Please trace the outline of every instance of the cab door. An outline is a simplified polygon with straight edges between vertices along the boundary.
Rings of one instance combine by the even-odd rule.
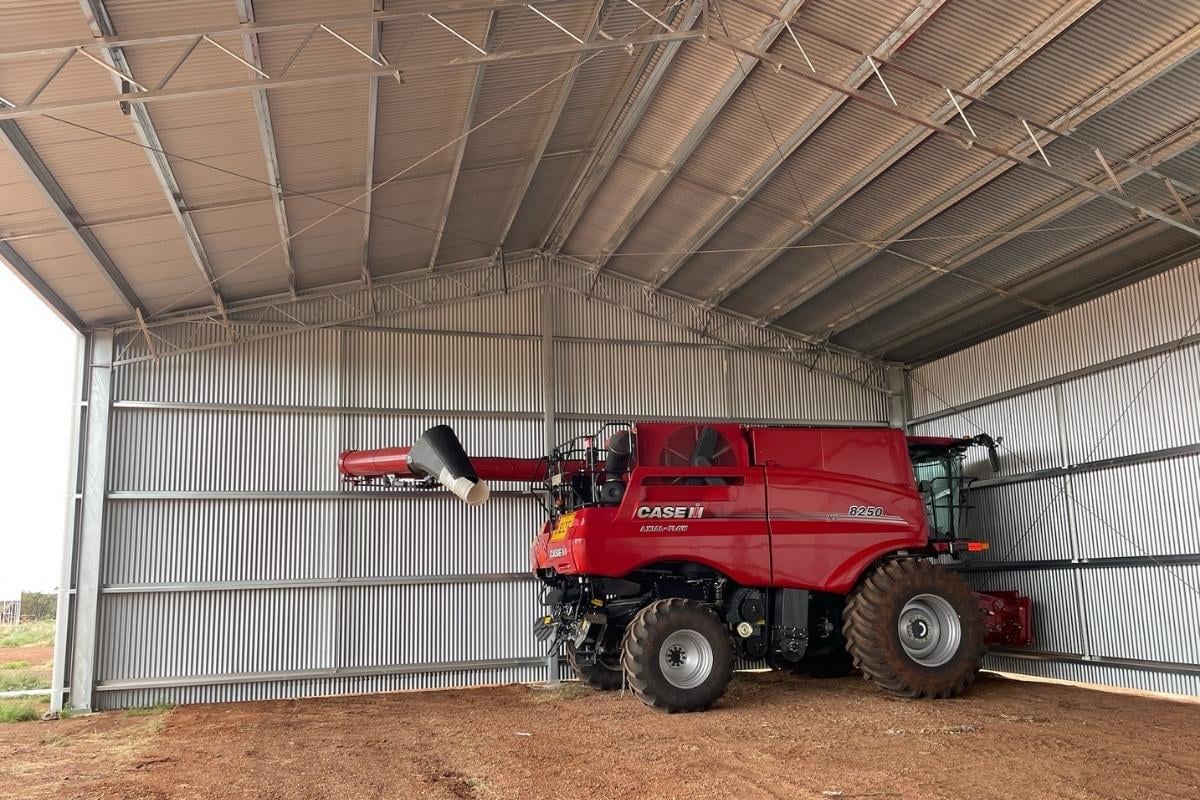
[[[790,428],[754,430],[755,460],[764,467],[772,562],[772,585],[842,593],[852,587],[863,569],[884,554],[925,544],[924,509],[915,487],[902,432],[894,429]]]

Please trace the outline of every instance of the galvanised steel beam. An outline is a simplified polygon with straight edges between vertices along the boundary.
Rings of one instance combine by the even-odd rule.
[[[0,120],[11,119],[121,103],[137,105],[168,101],[172,99],[218,96],[223,94],[291,87],[310,87],[382,77],[393,77],[426,72],[435,72],[458,66],[474,66],[505,61],[515,61],[616,49],[624,49],[687,41],[703,38],[703,31],[683,31],[652,33],[614,41],[601,39],[581,44],[569,39],[560,44],[526,48],[502,49],[483,55],[468,55],[446,59],[418,60],[386,65],[382,67],[370,65],[359,69],[333,70],[318,74],[299,77],[278,77],[237,82],[208,84],[190,87],[139,90],[135,88],[113,95],[88,97],[26,105],[7,102],[0,105]]]
[[[1034,230],[1095,199],[1094,194],[1074,189],[1025,215],[1003,232],[965,249],[943,264],[931,267],[930,271],[876,301],[859,307],[861,318],[853,313],[844,315],[830,327],[835,334],[846,330],[872,315],[896,304],[943,276],[950,275],[1020,234]],[[1156,165],[1200,144],[1200,130],[1193,125],[1180,130],[1138,155],[1138,162]],[[934,326],[915,327],[896,336],[890,336],[884,346],[890,350],[912,342],[949,323],[949,317],[935,321]],[[1116,173],[1119,185],[1139,176],[1135,170],[1121,170]],[[1018,284],[998,290],[1006,294],[1012,295],[1030,286],[1026,280]],[[1104,175],[1097,179],[1097,185],[1107,185],[1109,179]],[[1007,299],[1000,295],[992,303]],[[1074,256],[1066,260],[1074,264]],[[975,312],[978,307],[972,306],[971,313]],[[1153,222],[1162,222],[1156,216]],[[1062,269],[1055,269],[1057,275]],[[1181,215],[1174,217],[1183,220]]]
[[[697,250],[701,250],[709,240],[768,183],[789,157],[805,143],[839,109],[849,100],[845,95],[833,94],[785,139],[780,143],[779,152],[773,152],[767,161],[761,164],[742,187],[733,192],[725,207],[716,218],[702,228],[694,238],[679,248],[683,253],[660,269],[652,281],[656,286],[664,285],[678,272]],[[947,0],[927,0],[915,7],[905,19],[885,38],[876,51],[880,58],[889,58],[908,43],[913,36],[944,6]],[[860,88],[875,74],[872,68],[865,60],[851,74],[847,81],[849,85]],[[752,268],[753,272],[744,273],[734,282],[740,285],[758,272]],[[1081,4],[1093,5],[1100,0],[1076,0]],[[886,168],[886,164],[877,170],[874,175]],[[862,173],[870,173],[870,167]]]
[[[532,158],[517,186],[516,199],[498,238],[498,243],[493,253],[493,257],[498,257],[503,252],[507,237],[523,203],[549,142],[553,135],[585,60],[592,57],[581,53],[576,58],[572,70],[564,77],[553,107],[541,133]],[[586,41],[593,41],[602,27],[602,19],[607,0],[598,0],[592,11],[587,31],[582,38]]]
[[[1078,664],[1162,673],[1200,676],[1200,665],[1186,663],[1084,654],[1043,651],[1037,651],[1000,647],[988,648],[989,655],[1027,660]]]
[[[129,106],[129,117],[137,137],[145,149],[150,166],[163,191],[172,215],[179,225],[184,242],[206,284],[207,290],[215,306],[220,310],[224,305],[217,280],[191,215],[187,209],[182,192],[146,107],[139,104]],[[103,0],[80,0],[81,7],[94,36],[98,38],[115,37],[115,31]],[[100,58],[115,70],[131,78],[135,78],[121,47],[110,47],[102,49]],[[127,83],[113,73],[111,77],[119,92],[128,89]]]
[[[1075,270],[1091,261],[1118,252],[1161,233],[1161,228],[1155,223],[1146,222],[1129,231],[1122,231],[1079,253],[1074,254],[1056,262],[1051,266],[1008,287],[1013,293],[1023,293]],[[893,343],[889,342],[888,349],[904,345],[924,337],[931,332],[960,325],[988,309],[1005,301],[1005,297],[997,295],[978,301],[967,308],[941,317],[918,331],[909,331]],[[1167,269],[1200,257],[1200,246],[1187,247],[1149,263],[1138,263],[1137,273],[1152,272],[1158,269]],[[1103,287],[1090,286],[1087,292],[1100,291]],[[923,355],[916,361],[923,362],[930,357]],[[1062,310],[1062,306],[1054,306],[1052,313]],[[1031,320],[1025,319],[1021,324]]]
[[[456,148],[455,155],[441,211],[439,215],[428,265],[429,270],[434,269],[446,225],[448,223],[458,179],[462,170],[462,162],[467,148],[470,132],[474,124],[474,118],[485,75],[486,65],[477,66],[471,92],[464,115],[459,141]],[[493,11],[489,13],[485,29],[482,46],[484,50],[491,51],[497,13]]]
[[[567,256],[549,257],[547,278],[552,286],[616,307],[627,313],[652,319],[726,346],[801,365],[805,368],[835,377],[884,395],[892,394],[886,377],[887,363],[864,356],[860,353],[778,328],[760,326],[747,317],[705,306],[695,299],[672,294],[635,279],[598,270],[593,266]]]
[[[523,0],[448,0],[431,3],[427,6],[398,11],[344,15],[333,17],[326,16],[294,18],[268,23],[255,23],[226,28],[179,29],[128,37],[106,36],[96,39],[62,41],[21,48],[0,48],[0,59],[26,58],[59,54],[82,47],[91,48],[126,47],[151,44],[176,43],[187,45],[202,36],[216,37],[280,32],[305,33],[322,25],[330,27],[362,25],[368,23],[406,20],[423,22],[430,13],[444,14],[507,9],[527,9],[529,4]],[[543,0],[536,5],[543,7],[570,6],[570,0]]]
[[[70,656],[71,674],[70,707],[74,710],[92,710],[93,692],[96,682],[96,664],[99,618],[98,598],[101,581],[101,559],[107,492],[109,456],[109,426],[112,389],[114,334],[111,329],[98,329],[91,332],[87,373],[87,419],[84,437],[82,482],[80,486],[79,532],[75,549],[74,615],[71,624]]]
[[[1037,146],[1026,139],[1002,157],[998,157],[919,209],[880,237],[880,246],[864,249],[858,257],[838,269],[839,276],[823,276],[784,301],[767,318],[778,319],[830,286],[840,277],[846,277],[877,257],[881,251],[1011,169],[1038,153]],[[1071,130],[1188,58],[1193,53],[1200,34],[1199,25],[1138,64],[1109,84],[1105,91],[1094,93],[1080,103],[1059,115],[1045,127],[1065,132]]]
[[[846,183],[839,192],[816,209],[809,220],[775,245],[782,249],[766,253],[730,281],[711,298],[709,302],[720,303],[781,256],[786,248],[798,243],[838,209],[856,196],[881,174],[933,134],[929,129],[917,127],[887,149]],[[1035,54],[1051,40],[1097,5],[1101,0],[1075,0],[1060,8],[966,86],[966,91],[976,95],[986,92]],[[908,17],[875,53],[880,62],[893,57],[943,4],[939,3],[923,14]],[[714,228],[688,250],[698,250],[744,205],[749,202],[784,162],[777,160],[768,165],[764,175],[756,174],[745,190],[746,194],[714,223]],[[790,156],[830,115],[848,101],[848,96],[837,94],[830,98],[807,123],[783,144],[784,156]],[[872,67],[865,60],[847,82],[859,89],[875,75]],[[945,102],[931,118],[946,123],[960,112],[952,102]],[[688,253],[679,258],[658,282],[664,283],[692,256]],[[960,105],[965,109],[970,102],[964,99]]]
[[[280,235],[280,252],[285,262],[289,292],[294,295],[296,291],[296,276],[292,257],[291,238],[284,200],[284,189],[282,181],[267,93],[261,89],[250,92],[255,111],[265,163],[267,177],[272,186],[271,191],[272,205]],[[257,69],[262,70],[261,53],[257,33],[242,33],[244,56]],[[234,0],[240,21],[249,28],[255,23],[253,0]],[[373,146],[374,131],[372,125],[368,130],[369,148]]]
[[[868,317],[900,302],[941,277],[949,275],[1018,235],[1033,230],[1094,199],[1094,195],[1078,190],[1073,190],[1028,214],[1012,225],[1002,234],[992,237],[981,243],[968,247],[944,263],[930,266],[929,272],[873,302],[857,307],[862,317]],[[1200,132],[1194,124],[1172,134],[1135,157],[1140,164],[1155,166],[1200,143]],[[1110,177],[1114,177],[1118,187],[1142,174],[1132,168],[1120,168],[1114,172],[1099,175],[1094,183],[1098,186],[1111,186]],[[833,336],[860,322],[859,316],[848,312],[831,325]]]
[[[224,591],[251,591],[308,588],[411,586],[449,584],[473,584],[504,583],[538,579],[530,572],[505,572],[499,573],[446,574],[432,575],[367,577],[359,578],[345,577],[281,580],[213,581],[170,583],[112,584],[101,587],[101,594],[161,594]],[[525,494],[531,501],[534,496]]]
[[[276,300],[254,300],[227,306],[228,317],[222,320],[199,311],[140,324],[127,323],[118,327],[118,348],[115,363],[121,365],[285,336],[308,330],[322,330],[409,312],[415,309],[442,306],[486,296],[526,290],[543,285],[543,271],[540,259],[509,257],[507,278],[486,259],[476,259],[457,270],[403,275],[374,280],[370,290],[357,283],[299,293],[296,299],[284,295]],[[152,336],[154,350],[143,340]]]
[[[596,261],[597,268],[602,269],[646,214],[708,133],[722,110],[759,63],[759,58],[745,52],[738,57],[736,67],[685,137],[671,155],[666,169],[656,172],[650,184],[639,198],[630,213],[624,217],[601,251],[602,255]],[[769,25],[754,41],[752,49],[764,51],[769,49],[784,29],[784,20],[790,19],[806,0],[787,0],[779,13],[781,18]]]
[[[958,416],[963,412],[1067,382],[1083,377],[1169,353],[1175,350],[1200,343],[1200,332],[1179,339],[1153,346],[1131,353],[1081,368],[1050,378],[1034,382],[1002,392],[958,404],[953,407],[919,416],[909,421],[909,425],[917,425],[948,417]]]
[[[48,285],[13,247],[6,242],[0,242],[0,259],[7,263],[20,280],[32,291],[40,297],[62,321],[80,333],[85,333],[87,327],[70,306]]]
[[[0,120],[0,136],[26,175],[58,218],[65,232],[72,237],[83,252],[94,264],[118,298],[129,310],[132,316],[145,312],[144,306],[95,235],[82,224],[81,216],[34,149],[16,122],[12,120]]]
[[[74,386],[71,411],[70,438],[71,446],[68,465],[69,485],[62,537],[57,595],[51,683],[50,714],[57,717],[62,710],[68,688],[68,674],[71,665],[72,633],[71,621],[74,615],[76,546],[78,525],[82,517],[81,473],[79,467],[86,454],[87,407],[85,389],[89,385],[90,373],[86,366],[90,347],[90,337],[86,335],[79,339],[76,350]]]
[[[598,146],[591,160],[577,180],[576,185],[547,236],[542,248],[553,254],[559,253],[598,189],[603,183],[631,135],[637,128],[682,45],[682,41],[668,43],[659,48],[657,60],[645,80],[639,81],[641,71],[635,71],[630,92],[637,90],[636,98],[628,96],[619,122],[608,122],[609,134]],[[705,6],[705,0],[693,0],[675,29],[681,32],[693,31]],[[647,64],[655,52],[655,48],[646,48],[645,57]]]
[[[544,667],[545,659],[541,657],[531,658],[441,662],[414,664],[372,666],[243,673],[104,681],[95,687],[96,692],[107,692],[146,689],[164,689],[188,687],[321,679],[350,678],[384,675],[406,675],[528,667]]]

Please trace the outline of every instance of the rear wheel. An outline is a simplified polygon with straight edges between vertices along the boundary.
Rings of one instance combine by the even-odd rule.
[[[913,558],[883,562],[850,596],[845,607],[843,629],[851,656],[866,678],[892,694],[905,697],[945,698],[961,694],[974,679],[985,651],[983,619],[976,596],[959,577],[930,562]]]
[[[582,683],[600,691],[609,691],[620,689],[623,684],[623,671],[619,657],[607,661],[601,656],[597,657],[594,663],[588,664],[578,663],[576,649],[572,643],[567,643],[566,648],[566,654],[568,662]]]
[[[727,628],[710,609],[696,602],[677,598],[652,602],[637,615],[626,631],[622,660],[628,685],[644,704],[669,713],[705,710],[724,694],[732,675],[733,657],[732,645]]]

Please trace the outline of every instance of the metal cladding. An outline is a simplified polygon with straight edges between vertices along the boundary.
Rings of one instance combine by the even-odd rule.
[[[1200,627],[1200,541],[1194,521],[1199,513],[1196,488],[1200,475],[1200,423],[1195,404],[1200,363],[1198,339],[1200,262],[1193,262],[913,370],[910,377],[916,432],[933,435],[970,434],[982,427],[1004,436],[999,474],[992,474],[980,457],[968,462],[967,471],[981,478],[973,495],[975,526],[992,543],[988,558],[969,566],[968,578],[976,589],[1013,588],[1034,599],[1037,646],[1032,652],[998,651],[985,664],[995,669],[1181,694],[1200,694],[1200,650],[1195,633]]]
[[[346,324],[154,360],[128,361],[113,368],[103,546],[96,551],[98,643],[93,704],[101,709],[156,701],[205,702],[532,681],[556,674],[527,624],[539,611],[536,585],[529,573],[529,545],[544,516],[534,499],[507,491],[527,487],[547,437],[556,441],[637,409],[650,418],[753,417],[769,422],[842,421],[879,424],[887,419],[887,397],[876,390],[782,358],[769,348],[731,347],[607,303],[554,289],[527,290],[402,313],[364,325]],[[520,460],[471,458],[476,473],[496,489],[486,506],[469,507],[443,490],[388,490],[344,485],[332,464],[337,453],[413,440],[439,423],[452,426],[469,454],[510,454]],[[617,393],[577,381],[570,359],[618,367],[633,353],[639,372]],[[440,620],[462,607],[488,608],[487,624],[469,637],[448,634]],[[766,401],[738,384],[743,372],[772,375],[771,391],[786,401]],[[314,318],[337,313],[340,300],[312,306]],[[584,341],[574,334],[584,323],[597,338]],[[141,334],[118,335],[120,348]],[[704,397],[688,399],[685,385]],[[402,448],[386,456],[407,458]]]

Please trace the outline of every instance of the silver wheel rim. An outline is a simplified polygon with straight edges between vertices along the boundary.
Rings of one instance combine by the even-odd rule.
[[[680,629],[670,634],[665,640],[659,651],[659,666],[666,680],[672,685],[681,689],[692,689],[704,683],[712,672],[714,661],[713,649],[708,640],[700,633],[691,629]]]
[[[959,649],[962,637],[962,628],[959,616],[949,601],[935,594],[919,594],[910,599],[901,610],[897,624],[900,642],[906,654],[915,662],[925,667],[938,667],[950,661]]]

